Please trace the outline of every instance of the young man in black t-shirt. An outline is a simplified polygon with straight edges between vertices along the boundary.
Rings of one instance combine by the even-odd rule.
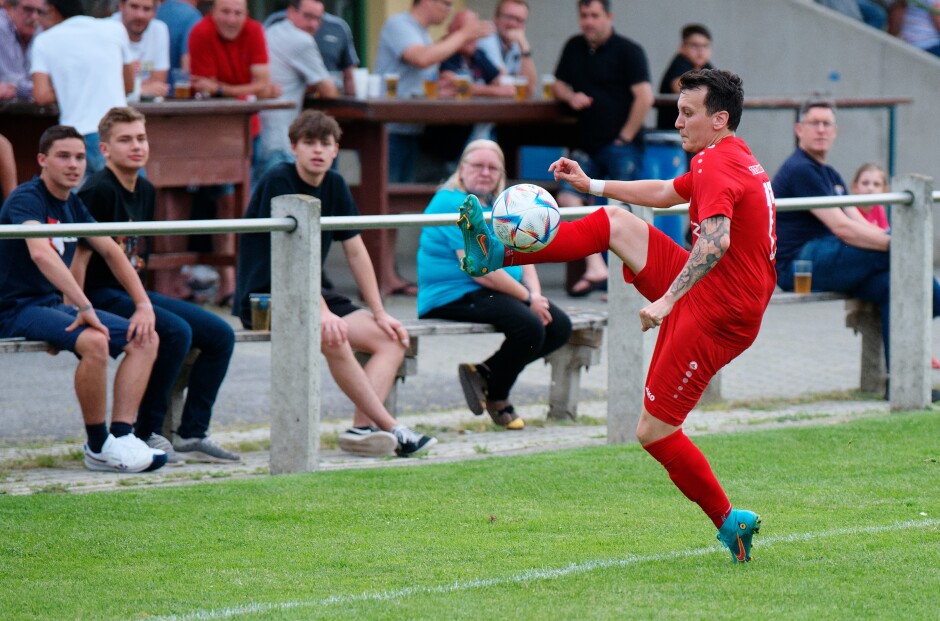
[[[84,447],[84,463],[91,470],[126,472],[152,471],[164,465],[168,459],[164,451],[151,449],[131,433],[138,406],[158,349],[153,308],[140,281],[111,237],[88,237],[88,244],[102,256],[117,283],[130,294],[131,310],[128,320],[94,308],[69,270],[79,240],[70,237],[0,239],[0,338],[19,337],[49,342],[55,351],[72,351],[80,358],[74,381],[88,439]],[[58,125],[47,129],[41,137],[38,156],[41,174],[13,191],[0,210],[0,224],[72,224],[94,223],[94,219],[73,190],[83,180],[86,166],[85,138],[74,127]],[[124,353],[114,381],[114,394],[110,430],[106,424],[108,355],[115,358]]]
[[[437,440],[420,435],[395,420],[382,404],[390,391],[409,342],[408,334],[399,321],[387,313],[382,302],[371,260],[358,231],[324,231],[321,235],[321,256],[324,261],[333,241],[340,242],[362,297],[370,311],[357,307],[348,298],[328,289],[321,291],[321,348],[335,381],[356,406],[352,428],[340,435],[339,444],[342,449],[355,454],[373,456],[395,453],[403,457],[428,450]],[[297,162],[277,165],[264,175],[253,192],[246,214],[249,218],[271,218],[271,202],[275,197],[291,194],[306,194],[321,200],[321,216],[357,216],[358,212],[345,180],[330,168],[338,153],[341,131],[336,120],[320,111],[306,110],[289,127],[290,144]],[[251,327],[250,294],[271,292],[271,245],[269,233],[243,234],[239,247],[234,313],[246,327]],[[354,359],[354,350],[372,354],[364,368]]]
[[[227,371],[234,348],[234,331],[224,319],[193,304],[152,292],[147,292],[156,317],[156,329],[160,339],[159,351],[139,409],[134,433],[149,446],[165,450],[170,464],[181,464],[185,461],[236,463],[241,459],[207,437],[212,408]],[[110,108],[98,125],[99,141],[107,166],[89,177],[79,195],[97,221],[106,222],[150,221],[154,219],[155,190],[152,184],[139,174],[150,157],[144,115],[131,108]],[[120,316],[129,316],[134,310],[133,301],[118,285],[99,255],[86,246],[80,246],[71,270],[95,306]],[[177,380],[185,359],[193,347],[201,350],[191,370],[180,426],[169,440],[161,435],[172,389]],[[149,255],[148,238],[129,234],[116,239],[139,277],[144,278]]]

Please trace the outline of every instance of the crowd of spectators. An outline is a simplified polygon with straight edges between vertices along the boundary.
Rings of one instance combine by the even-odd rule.
[[[155,218],[154,190],[143,173],[149,152],[143,117],[127,102],[178,96],[172,85],[185,74],[195,97],[286,99],[296,107],[264,111],[251,120],[254,190],[246,216],[267,217],[272,197],[298,192],[324,198],[324,214],[357,215],[347,183],[335,170],[341,131],[336,121],[320,111],[302,112],[305,97],[359,96],[354,74],[359,62],[349,26],[317,0],[293,0],[262,24],[249,17],[247,0],[214,0],[204,15],[193,0],[119,0],[110,16],[87,17],[81,0],[6,0],[0,9],[0,99],[20,99],[59,106],[59,124],[40,148],[41,175],[16,191],[3,212],[10,222],[33,222],[47,203],[62,212],[61,222]],[[120,247],[101,241],[67,248],[48,261],[78,258],[71,271],[12,283],[49,297],[29,312],[58,312],[42,332],[28,332],[10,316],[2,326],[11,334],[48,340],[85,357],[77,373],[95,373],[94,394],[80,395],[89,439],[84,458],[89,468],[147,470],[194,457],[234,463],[239,459],[207,438],[211,408],[232,352],[232,330],[216,316],[174,299],[188,293],[157,279],[158,293],[144,291],[135,277],[144,271],[148,252],[134,240]],[[492,322],[508,339],[486,362],[460,365],[459,376],[470,409],[512,430],[525,427],[508,398],[514,380],[526,365],[563,344],[571,330],[565,314],[543,296],[534,267],[472,279],[457,268],[463,245],[457,232],[431,228],[423,233],[418,258],[421,288],[399,276],[393,260],[377,278],[358,231],[323,234],[323,257],[334,240],[342,246],[367,310],[324,286],[321,313],[322,348],[334,376],[356,406],[353,426],[339,438],[342,449],[364,455],[421,453],[437,441],[400,425],[383,405],[409,340],[400,323],[384,310],[382,295],[417,295],[420,316]],[[397,76],[397,96],[542,98],[526,26],[531,6],[527,0],[499,0],[491,22],[465,8],[452,16],[453,0],[413,0],[410,10],[391,16],[381,30],[374,71]],[[571,156],[591,178],[628,181],[641,176],[645,123],[654,102],[649,65],[643,47],[615,31],[610,0],[577,0],[578,33],[563,43],[550,93],[575,113],[579,133]],[[792,289],[792,260],[812,259],[817,266],[816,288],[846,292],[881,305],[886,354],[888,350],[888,224],[883,211],[850,208],[781,214],[777,224],[779,286]],[[492,124],[485,124],[453,134],[432,133],[417,123],[388,125],[389,182],[419,181],[430,154],[422,137],[430,135],[454,155],[442,157],[448,178],[429,205],[428,213],[454,212],[470,192],[490,202],[506,184],[505,160]],[[836,134],[835,106],[825,101],[806,104],[796,124],[797,148],[772,181],[777,197],[846,193],[845,182],[825,161]],[[815,0],[820,4],[895,35],[926,51],[940,56],[940,1]],[[237,283],[235,267],[219,267],[219,304],[231,306],[246,327],[251,327],[249,295],[270,290],[269,236],[255,233],[241,238]],[[701,24],[683,26],[679,49],[661,78],[660,94],[673,95],[686,71],[711,68],[712,34]],[[190,390],[182,425],[171,440],[160,436],[171,384],[192,344],[203,350],[193,376],[203,375],[202,390]],[[114,406],[111,429],[104,428],[103,359],[131,352],[134,340],[138,348],[123,364],[137,369],[130,397]],[[608,280],[605,257],[588,255],[583,274],[567,293],[585,296]],[[16,163],[8,140],[0,135],[0,201],[15,191]],[[595,197],[562,181],[557,198],[561,206],[587,205]],[[34,242],[0,245],[11,263],[34,269],[23,249],[46,247]],[[221,216],[238,214],[230,185],[211,189]],[[657,129],[671,130],[681,123],[674,105],[658,109]],[[180,219],[189,213],[178,192],[167,194],[167,217]],[[885,172],[875,167],[855,178],[885,189]],[[234,235],[218,235],[216,251],[234,256]],[[55,341],[58,325],[91,328]],[[353,358],[353,348],[373,354],[364,370]],[[940,284],[934,283],[934,316],[940,315]],[[543,343],[520,356],[518,341]],[[435,42],[428,28],[444,25],[444,34]],[[117,260],[127,254],[136,272]],[[128,337],[103,339],[110,331]]]

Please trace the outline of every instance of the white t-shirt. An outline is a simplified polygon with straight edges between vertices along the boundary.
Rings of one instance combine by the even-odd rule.
[[[95,133],[101,117],[112,107],[127,105],[123,77],[123,66],[132,62],[128,36],[122,24],[109,20],[101,20],[86,16],[75,16],[37,35],[33,44],[31,74],[44,73],[50,77],[57,99],[61,124],[73,126],[84,135]]]
[[[331,79],[314,38],[308,33],[296,27],[286,19],[273,24],[264,30],[268,45],[269,61],[271,80],[282,87],[282,99],[297,105],[295,109],[262,111],[260,116],[262,126],[259,150],[263,155],[275,151],[291,152],[287,129],[302,109],[307,86]]]
[[[169,51],[169,29],[165,23],[154,18],[150,22],[138,42],[129,41],[133,61],[140,61],[140,70],[139,74],[143,80],[147,79],[151,71],[168,71],[170,66]],[[120,10],[111,15],[111,19],[116,21],[123,26]]]

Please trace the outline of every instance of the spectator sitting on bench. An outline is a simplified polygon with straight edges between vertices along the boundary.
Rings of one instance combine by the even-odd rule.
[[[104,259],[111,271],[133,300],[134,310],[129,320],[103,311],[97,312],[69,271],[77,243],[76,237],[0,239],[0,337],[17,337],[48,342],[55,351],[68,350],[80,357],[75,376],[76,393],[87,433],[83,462],[89,470],[136,472],[155,470],[166,464],[166,452],[150,448],[132,433],[133,423],[158,350],[154,312],[143,286],[118,245],[110,237],[88,237],[88,242]],[[0,210],[0,224],[30,225],[91,223],[95,221],[73,189],[81,183],[86,169],[84,136],[73,127],[57,125],[46,130],[40,138],[38,159],[41,175],[15,189]],[[124,353],[115,377],[110,433],[106,424],[108,355],[115,358]]]
[[[886,171],[876,163],[865,163],[857,169],[851,185],[851,194],[876,194],[889,192],[889,185]],[[870,206],[858,206],[857,209],[864,219],[886,231],[890,230],[889,223],[885,209],[883,205],[872,205]],[[932,369],[940,369],[940,360],[932,356],[931,363]]]
[[[792,262],[797,259],[811,260],[813,266],[813,290],[842,292],[879,305],[886,362],[890,364],[889,346],[890,324],[890,235],[878,226],[866,221],[856,207],[825,208],[779,213],[777,219],[777,236],[778,244],[776,268],[781,289],[793,291]],[[793,154],[784,162],[771,182],[776,198],[846,195],[846,184],[838,172],[825,162],[837,135],[835,104],[826,100],[811,100],[802,105],[795,128],[798,145]],[[934,278],[932,316],[940,316],[940,284]],[[940,401],[940,392],[933,390],[932,401]]]
[[[486,410],[496,424],[512,429],[522,429],[526,424],[514,411],[508,396],[518,376],[528,364],[549,354],[565,344],[571,335],[571,322],[567,315],[543,295],[535,266],[513,267],[473,278],[461,270],[459,262],[465,251],[461,232],[455,227],[429,227],[422,230],[417,257],[419,284],[417,307],[419,317],[493,324],[506,338],[499,349],[482,364],[459,364],[458,374],[469,408],[478,416]],[[455,213],[470,193],[489,206],[504,188],[506,183],[504,154],[498,144],[481,138],[468,144],[461,157],[457,170],[435,195],[424,214]]]
[[[321,348],[336,383],[356,406],[352,427],[338,437],[340,448],[355,455],[374,456],[392,454],[407,457],[427,450],[436,442],[435,438],[418,434],[396,421],[383,404],[391,389],[409,343],[408,333],[398,320],[387,313],[383,305],[372,263],[359,232],[347,231],[324,231],[321,236],[321,259],[325,261],[332,242],[340,242],[362,297],[371,312],[356,306],[347,298],[329,289],[322,289],[320,298]],[[320,111],[306,110],[294,120],[288,131],[295,163],[281,163],[271,168],[259,181],[252,195],[245,218],[271,218],[271,201],[278,196],[294,194],[310,195],[321,200],[321,216],[359,216],[345,179],[330,169],[339,151],[340,126],[334,119]],[[271,292],[271,244],[269,232],[242,235],[237,266],[237,287],[233,312],[246,327],[251,327],[250,294]],[[355,359],[354,350],[372,355],[363,368]]]
[[[224,319],[193,304],[153,292],[146,292],[154,308],[156,330],[160,338],[158,354],[139,408],[135,432],[148,446],[165,450],[169,463],[181,464],[185,461],[237,463],[240,458],[212,441],[207,435],[212,409],[234,350],[234,331]],[[98,133],[106,167],[88,178],[78,195],[98,222],[154,221],[155,190],[152,184],[139,174],[149,159],[149,147],[143,114],[131,108],[111,108],[99,122]],[[120,287],[100,256],[84,244],[80,244],[71,270],[95,307],[122,317],[130,317],[134,312],[134,302]],[[200,350],[190,374],[180,425],[170,440],[161,435],[173,388],[191,348]],[[145,281],[150,238],[127,234],[116,239],[141,281]]]

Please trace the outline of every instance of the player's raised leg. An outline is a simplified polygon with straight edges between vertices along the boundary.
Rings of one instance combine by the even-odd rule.
[[[473,276],[481,276],[506,266],[542,263],[567,262],[604,251],[610,247],[612,231],[612,218],[625,223],[624,235],[639,232],[641,236],[646,235],[646,228],[643,222],[621,208],[612,206],[601,208],[589,215],[574,222],[561,222],[553,240],[542,250],[535,252],[520,252],[507,247],[497,239],[484,220],[482,208],[477,198],[471,194],[460,207],[458,225],[463,233],[465,254],[462,262],[463,270]],[[630,256],[642,256],[644,265],[646,243],[644,238],[640,247],[631,251]],[[627,226],[631,219],[636,222],[637,226]]]

